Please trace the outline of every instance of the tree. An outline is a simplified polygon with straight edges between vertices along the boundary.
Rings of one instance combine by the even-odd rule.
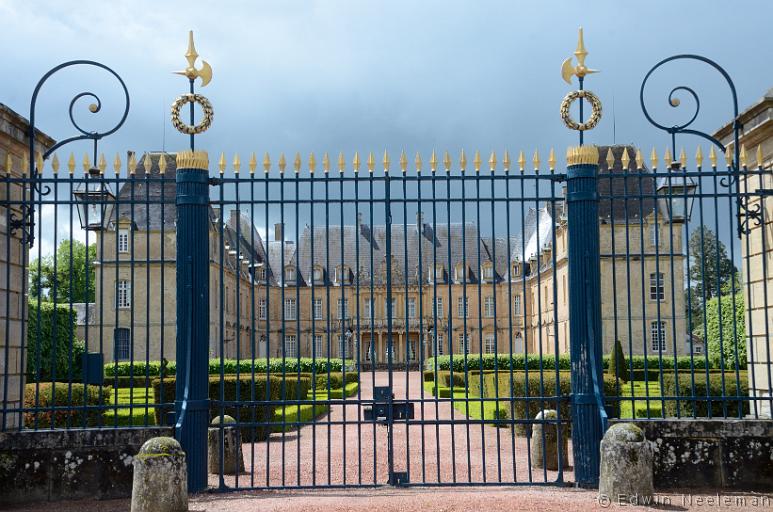
[[[66,240],[61,242],[54,255],[44,257],[40,260],[31,261],[29,269],[30,293],[30,298],[60,303],[68,303],[95,302],[95,270],[93,262],[96,258],[96,245],[92,244],[87,247],[84,243],[76,240]]]
[[[29,300],[26,355],[27,375],[28,382],[49,381],[54,380],[59,381],[80,380],[82,376],[82,355],[85,350],[84,342],[75,336],[75,313],[67,305],[35,300]]]
[[[627,382],[629,376],[627,363],[621,342],[618,338],[615,342],[614,349],[609,360],[608,373],[613,377],[617,378],[623,382]]]
[[[709,354],[712,359],[723,359],[725,371],[735,371],[737,361],[738,367],[742,370],[746,368],[747,361],[746,350],[745,316],[744,299],[742,293],[736,293],[714,298],[707,303],[706,312],[706,334],[705,339]]]
[[[734,275],[737,271],[732,261],[728,258],[725,246],[717,237],[711,229],[703,226],[693,232],[688,242],[690,261],[690,280],[693,284],[693,292],[699,301],[704,301],[704,292],[706,301],[720,295],[723,287],[730,286]]]

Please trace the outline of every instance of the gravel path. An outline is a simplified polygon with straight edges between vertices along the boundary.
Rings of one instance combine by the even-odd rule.
[[[463,423],[467,416],[451,408],[450,401],[435,402],[432,396],[423,391],[420,372],[394,372],[393,388],[396,400],[407,399],[415,402],[415,417],[431,423],[423,425],[394,425],[394,471],[408,471],[411,483],[536,483],[555,482],[558,478],[558,472],[529,468],[527,438],[513,435],[511,430],[485,425]],[[317,423],[292,432],[272,434],[270,441],[243,445],[246,472],[236,477],[226,475],[225,484],[233,488],[338,485],[384,485],[388,482],[387,431],[386,426],[357,422],[361,412],[358,404],[346,405],[333,405],[329,414],[320,418]],[[363,399],[373,398],[373,386],[388,386],[388,372],[362,374],[360,391]],[[563,481],[572,481],[572,473],[570,468],[564,470]],[[219,484],[217,475],[210,475],[210,485],[216,488]],[[450,422],[453,418],[454,424],[435,424],[436,420]]]

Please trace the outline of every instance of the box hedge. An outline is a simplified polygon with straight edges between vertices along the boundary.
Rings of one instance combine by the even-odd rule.
[[[266,359],[256,359],[253,364],[253,359],[222,359],[222,369],[224,374],[244,374],[251,375],[254,369],[255,374],[281,374],[284,370],[287,374],[294,372],[310,373],[314,371],[318,374],[329,372],[342,372],[344,367],[353,369],[357,367],[353,360],[312,358],[291,359],[272,358],[267,361]],[[162,361],[149,361],[137,360],[132,362],[113,362],[105,364],[105,376],[146,376],[157,377],[161,375],[161,371],[164,364]],[[209,359],[209,375],[221,375],[221,362],[219,358]],[[164,374],[171,376],[176,375],[176,361],[167,361]]]
[[[101,408],[86,409],[82,407],[105,406],[109,403],[111,391],[109,387],[89,386],[79,383],[60,383],[45,382],[25,384],[24,408],[36,410],[24,412],[24,425],[28,428],[44,429],[70,427],[70,428],[103,426],[102,416],[105,409]],[[53,407],[66,407],[67,409],[54,410]]]
[[[84,342],[75,336],[76,324],[76,313],[68,305],[32,300],[28,302],[27,344],[25,353],[26,361],[27,382],[66,381],[82,381],[82,355],[85,350]]]
[[[712,417],[737,417],[749,414],[749,401],[745,399],[737,400],[728,397],[748,397],[748,377],[746,372],[740,372],[737,379],[735,372],[724,372],[724,394],[722,385],[723,377],[722,373],[712,372],[707,378],[705,373],[695,372],[694,381],[689,374],[679,374],[678,385],[675,374],[663,375],[662,395],[670,397],[686,397],[678,400],[665,400],[664,411],[667,417],[677,416],[677,408],[680,417],[708,417],[710,407]]]
[[[287,375],[284,379],[280,376],[259,376],[243,375],[238,378],[234,375],[227,375],[222,379],[218,376],[211,376],[209,380],[210,420],[222,414],[229,415],[236,419],[238,423],[265,423],[273,421],[276,404],[270,404],[220,405],[221,392],[225,402],[237,401],[241,402],[284,401],[306,400],[311,384],[311,379],[303,377],[299,379],[296,375]],[[157,424],[163,424],[161,416],[173,409],[176,381],[174,377],[153,380],[153,389],[156,404],[167,404],[155,409]],[[243,427],[241,431],[243,441],[259,441],[267,439],[272,429],[270,424]]]

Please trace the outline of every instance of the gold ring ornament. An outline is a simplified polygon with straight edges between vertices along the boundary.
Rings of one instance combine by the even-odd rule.
[[[573,130],[583,131],[592,129],[597,125],[601,118],[602,112],[602,105],[600,100],[595,94],[590,91],[582,90],[573,91],[566,95],[561,103],[560,112],[562,120],[566,127]],[[590,103],[592,111],[590,117],[586,122],[578,123],[571,118],[570,111],[571,104],[578,99],[586,99]]]
[[[171,110],[171,117],[173,126],[180,132],[189,135],[201,134],[209,128],[213,119],[213,107],[207,98],[202,95],[187,93],[177,98],[172,105]],[[187,124],[181,120],[180,115],[181,108],[185,105],[192,102],[197,103],[201,106],[203,113],[203,118],[200,123],[193,126]]]

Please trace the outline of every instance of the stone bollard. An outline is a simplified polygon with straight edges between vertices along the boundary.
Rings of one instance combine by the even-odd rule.
[[[617,502],[632,503],[647,503],[653,494],[653,456],[652,449],[643,432],[638,426],[630,423],[618,423],[611,426],[605,434],[600,444],[600,470],[599,493],[600,498]]]
[[[131,512],[187,512],[188,508],[187,471],[185,454],[177,440],[170,437],[155,437],[145,442],[138,453],[133,459],[133,484],[131,506]]]
[[[231,426],[224,426],[222,430],[224,442],[223,453],[223,468],[224,474],[237,474],[245,470],[241,444],[239,438],[239,433],[238,428]],[[220,424],[220,416],[218,415],[211,422],[212,427],[208,428],[208,469],[209,473],[220,474],[220,435],[221,431]],[[223,425],[235,424],[236,422],[234,418],[228,415],[223,415]]]
[[[559,463],[558,452],[558,424],[549,424],[537,423],[532,426],[531,445],[530,449],[531,453],[531,466],[537,468],[544,468],[550,470],[558,470]],[[562,425],[561,434],[561,442],[562,468],[566,469],[568,465],[568,428]],[[535,420],[554,420],[558,418],[557,410],[548,409],[540,412],[535,416]],[[543,431],[544,433],[544,445],[543,442]]]

